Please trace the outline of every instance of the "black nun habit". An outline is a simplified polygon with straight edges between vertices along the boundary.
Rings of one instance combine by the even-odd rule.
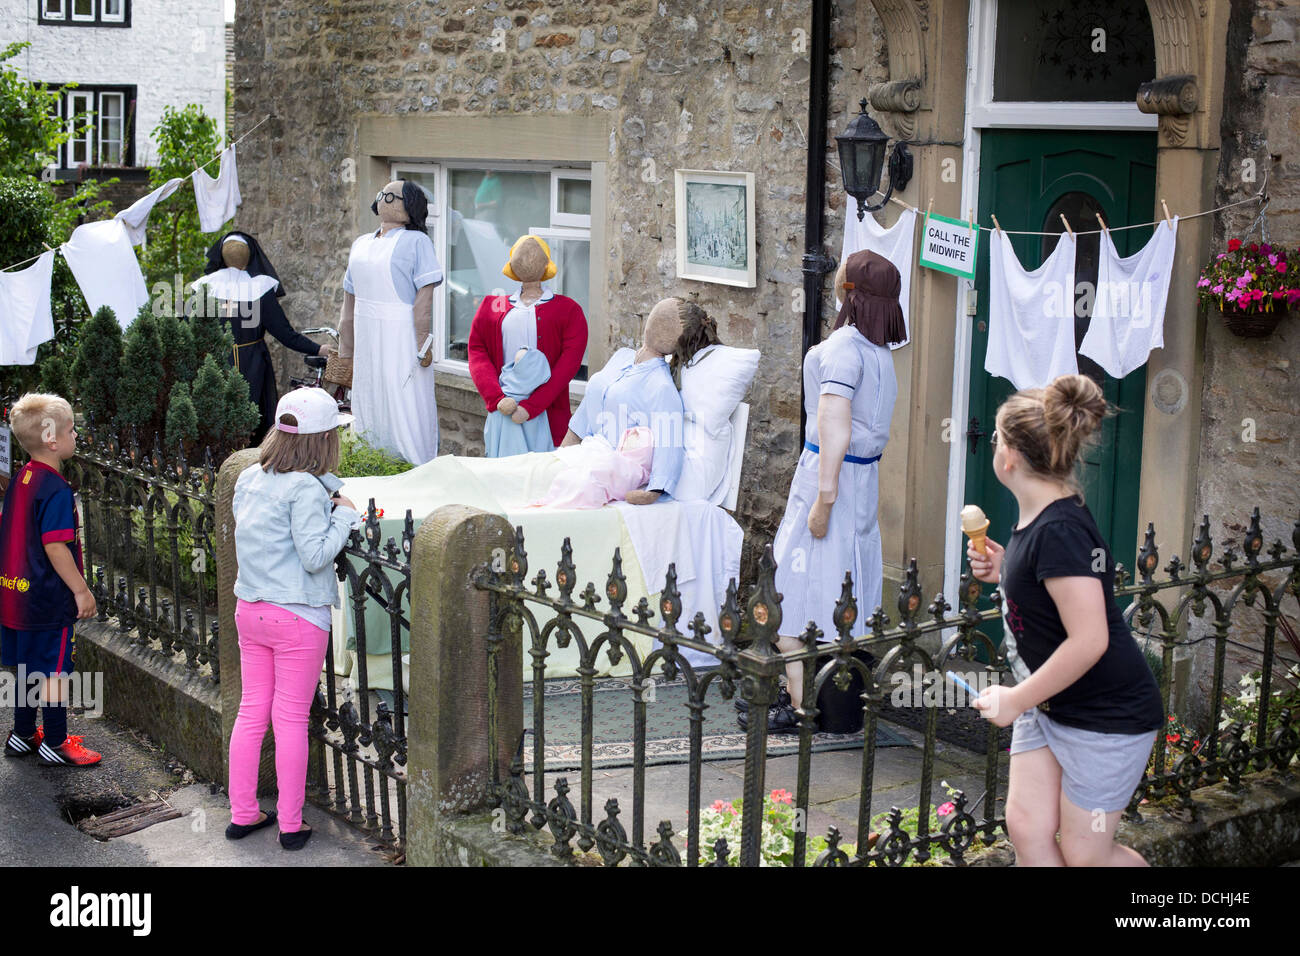
[[[230,359],[248,382],[250,398],[259,408],[260,422],[252,438],[253,445],[258,445],[273,422],[278,399],[274,370],[264,336],[268,331],[286,347],[306,355],[318,355],[320,346],[292,328],[278,300],[285,292],[283,284],[255,238],[245,232],[233,231],[222,236],[209,250],[203,276],[212,278],[207,282],[209,293],[222,302],[221,317],[233,334],[235,346]],[[245,272],[247,279],[239,276],[240,271],[226,266],[222,254],[222,246],[232,236],[248,245],[249,262]],[[262,294],[255,298],[237,298],[241,295],[254,295],[263,288]]]

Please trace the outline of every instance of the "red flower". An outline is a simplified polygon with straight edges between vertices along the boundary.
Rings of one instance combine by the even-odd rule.
[[[1259,245],[1256,243],[1252,243],[1249,247],[1249,251],[1253,254],[1259,254]]]
[[[1285,274],[1287,271],[1287,265],[1284,261],[1279,261],[1275,267],[1276,272]]]
[[[1235,238],[1229,240],[1227,245],[1228,251],[1232,252],[1240,249],[1242,244],[1240,240]]]
[[[769,796],[775,802],[787,804],[791,804],[793,800],[793,796],[789,791],[782,789],[774,789]]]
[[[1167,741],[1171,743],[1177,743],[1181,739],[1181,735],[1176,733],[1166,735]]]
[[[937,808],[936,813],[938,817],[943,817],[951,814],[955,812],[955,806],[953,802],[949,801],[942,804]]]

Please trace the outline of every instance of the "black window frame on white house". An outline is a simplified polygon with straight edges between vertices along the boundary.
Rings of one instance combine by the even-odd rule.
[[[110,85],[84,84],[62,90],[59,105],[59,118],[69,125],[77,112],[89,113],[94,116],[94,130],[88,137],[71,137],[59,147],[58,168],[63,171],[74,170],[81,166],[98,167],[127,168],[135,166],[135,118],[138,97],[136,85]],[[101,151],[104,128],[103,104],[110,96],[120,104],[121,138],[121,162],[105,164]],[[89,143],[89,154],[86,159],[76,159],[80,143]],[[88,96],[92,108],[83,108]]]
[[[38,23],[43,25],[124,28],[131,27],[131,0],[37,0]],[[116,16],[107,12],[109,5],[116,3],[119,10]],[[78,12],[85,4],[89,4],[90,13]]]

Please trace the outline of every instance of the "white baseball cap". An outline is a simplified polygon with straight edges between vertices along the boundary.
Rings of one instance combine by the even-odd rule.
[[[322,388],[297,388],[287,393],[279,400],[276,410],[276,429],[293,434],[309,434],[326,432],[335,428],[349,424],[353,421],[353,415],[340,413],[335,399]],[[283,424],[278,420],[286,414],[293,415],[297,421],[297,426]]]

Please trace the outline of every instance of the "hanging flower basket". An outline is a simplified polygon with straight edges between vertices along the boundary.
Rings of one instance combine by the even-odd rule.
[[[1261,308],[1248,311],[1242,311],[1228,304],[1219,310],[1226,326],[1234,335],[1245,338],[1261,338],[1268,337],[1288,314],[1289,310],[1286,304],[1275,304],[1271,310]]]
[[[1226,251],[1218,254],[1203,269],[1197,284],[1201,300],[1220,313],[1228,330],[1237,336],[1249,338],[1267,337],[1287,316],[1290,309],[1300,304],[1300,251],[1256,243],[1246,244],[1235,238],[1228,241]]]

